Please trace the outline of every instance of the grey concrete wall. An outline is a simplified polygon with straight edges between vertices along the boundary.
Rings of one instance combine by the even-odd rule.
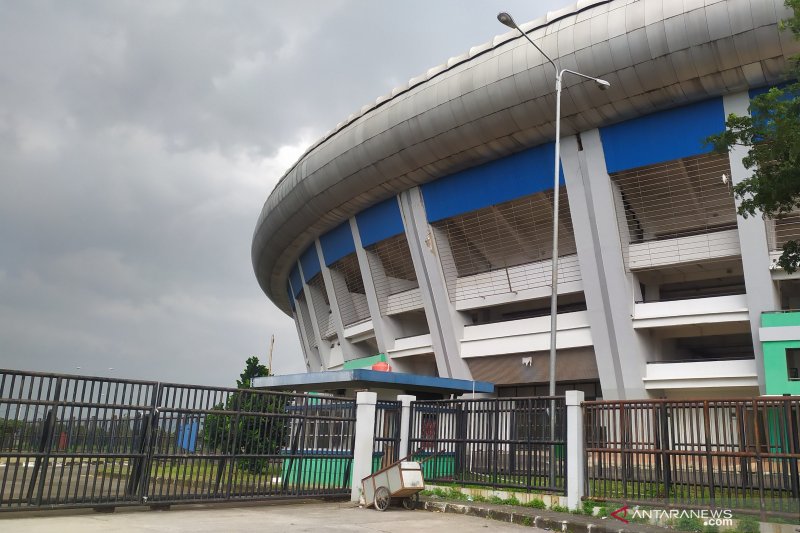
[[[633,329],[632,318],[635,288],[633,276],[625,269],[611,181],[606,170],[603,148],[598,129],[581,134],[581,144],[575,136],[562,139],[561,157],[565,179],[569,195],[570,207],[596,358],[604,399],[632,399],[648,397],[642,380],[646,371],[646,354],[653,349],[644,337]]]
[[[401,212],[412,258],[428,323],[439,376],[448,378],[471,379],[471,374],[465,362],[460,355],[460,343],[463,333],[466,317],[457,311],[449,298],[443,273],[432,234],[426,218],[424,206],[419,188],[415,187],[400,194]]]
[[[776,285],[771,277],[768,245],[767,241],[766,226],[761,216],[752,216],[747,218],[737,215],[737,222],[745,281],[747,301],[760,393],[765,394],[764,361],[763,351],[759,335],[760,322],[762,312],[780,309],[780,300]],[[752,175],[751,171],[745,168],[742,160],[748,153],[745,147],[736,146],[729,154],[732,184],[737,184]],[[748,116],[750,100],[748,91],[723,96],[723,104],[726,116],[732,113],[741,116]],[[736,203],[737,209],[741,202],[737,199]]]

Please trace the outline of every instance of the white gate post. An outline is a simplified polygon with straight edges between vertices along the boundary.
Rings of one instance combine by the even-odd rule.
[[[372,473],[372,467],[376,410],[377,398],[377,393],[371,392],[358,392],[356,398],[356,415],[352,470],[351,495],[351,501],[356,502],[360,501],[362,487],[361,480]]]
[[[412,395],[398,395],[397,400],[401,402],[400,431],[400,440],[398,453],[398,457],[401,459],[410,454],[410,429],[411,407],[411,402],[416,401],[416,396]]]
[[[566,391],[567,439],[567,507],[571,510],[581,509],[584,492],[585,460],[584,447],[584,434],[583,415],[581,404],[584,399],[584,391]]]

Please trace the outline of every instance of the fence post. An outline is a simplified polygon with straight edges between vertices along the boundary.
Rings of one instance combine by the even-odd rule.
[[[356,399],[355,439],[353,449],[353,460],[351,490],[351,501],[358,502],[361,496],[361,480],[372,473],[372,466],[374,443],[374,432],[377,398],[377,394],[373,392],[358,392]]]
[[[397,401],[401,402],[400,431],[400,438],[398,454],[398,458],[403,458],[409,455],[410,451],[410,431],[411,409],[411,403],[416,400],[416,396],[412,395],[397,395]]]
[[[567,507],[571,510],[579,509],[582,505],[582,498],[584,494],[584,478],[585,474],[584,467],[585,456],[584,449],[584,435],[583,414],[581,404],[584,399],[584,391],[566,391],[567,427],[567,478],[566,482],[567,496]]]

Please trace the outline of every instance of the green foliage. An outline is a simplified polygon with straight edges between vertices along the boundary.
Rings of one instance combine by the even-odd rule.
[[[544,509],[547,507],[542,499],[534,498],[524,504],[524,506],[533,508],[538,509]]]
[[[701,532],[704,527],[702,520],[699,518],[688,516],[682,516],[678,518],[675,526],[678,530],[690,532]]]
[[[550,510],[556,512],[568,513],[570,511],[569,510],[566,506],[562,506],[558,504],[555,504],[551,505]]]
[[[726,131],[706,139],[718,153],[726,153],[738,146],[746,147],[749,153],[743,159],[744,166],[752,171],[752,176],[733,186],[734,193],[741,202],[737,212],[745,217],[761,213],[770,218],[781,218],[800,206],[800,83],[795,82],[781,88],[774,88],[752,99],[750,106],[750,116],[729,115],[726,122]],[[800,265],[800,242],[790,240],[784,247],[778,265],[789,273],[795,272]],[[785,4],[793,10],[793,17],[782,22],[783,27],[792,31],[796,38],[800,37],[800,0],[785,0]],[[789,78],[800,79],[800,68],[795,57],[795,63]]]
[[[737,528],[736,531],[740,533],[760,533],[760,525],[757,519],[750,517],[745,517],[738,520]]]
[[[719,527],[715,525],[705,525],[703,529],[703,533],[719,533]]]
[[[258,357],[251,357],[246,360],[246,366],[237,383],[237,389],[243,389],[229,395],[225,402],[215,405],[214,410],[220,412],[207,415],[203,429],[203,438],[207,447],[227,453],[236,453],[240,455],[265,455],[277,453],[282,445],[287,423],[281,418],[263,417],[263,413],[284,412],[286,397],[272,395],[246,390],[250,387],[253,378],[269,376],[269,369],[259,363]],[[268,460],[261,458],[240,458],[237,462],[240,468],[251,473],[261,473],[267,465]]]
[[[522,525],[527,526],[529,527],[533,525],[533,517],[523,516],[521,520]]]
[[[490,496],[488,501],[493,504],[502,505],[504,502],[504,500],[498,496],[494,495]]]
[[[503,501],[504,505],[519,506],[521,506],[521,502],[515,497],[513,496]]]
[[[594,511],[594,507],[596,506],[595,502],[590,500],[584,500],[582,503],[582,508],[583,514],[585,514],[589,516],[592,516]]]
[[[445,498],[449,499],[458,500],[467,500],[467,495],[462,492],[459,488],[455,487],[449,487],[445,494]]]

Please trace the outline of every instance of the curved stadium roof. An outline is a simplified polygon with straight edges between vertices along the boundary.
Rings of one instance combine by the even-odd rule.
[[[431,69],[352,115],[310,148],[280,180],[265,203],[256,225],[251,251],[255,274],[264,292],[285,312],[290,313],[286,290],[287,276],[298,256],[319,235],[371,205],[407,189],[469,167],[551,141],[554,137],[554,73],[543,57],[513,30]],[[779,32],[778,21],[789,16],[781,0],[585,0],[520,26],[561,66],[607,79],[613,87],[599,92],[591,81],[566,80],[562,101],[562,135],[568,135],[715,96],[774,83],[783,78],[789,56],[800,52],[800,47],[789,32]]]

